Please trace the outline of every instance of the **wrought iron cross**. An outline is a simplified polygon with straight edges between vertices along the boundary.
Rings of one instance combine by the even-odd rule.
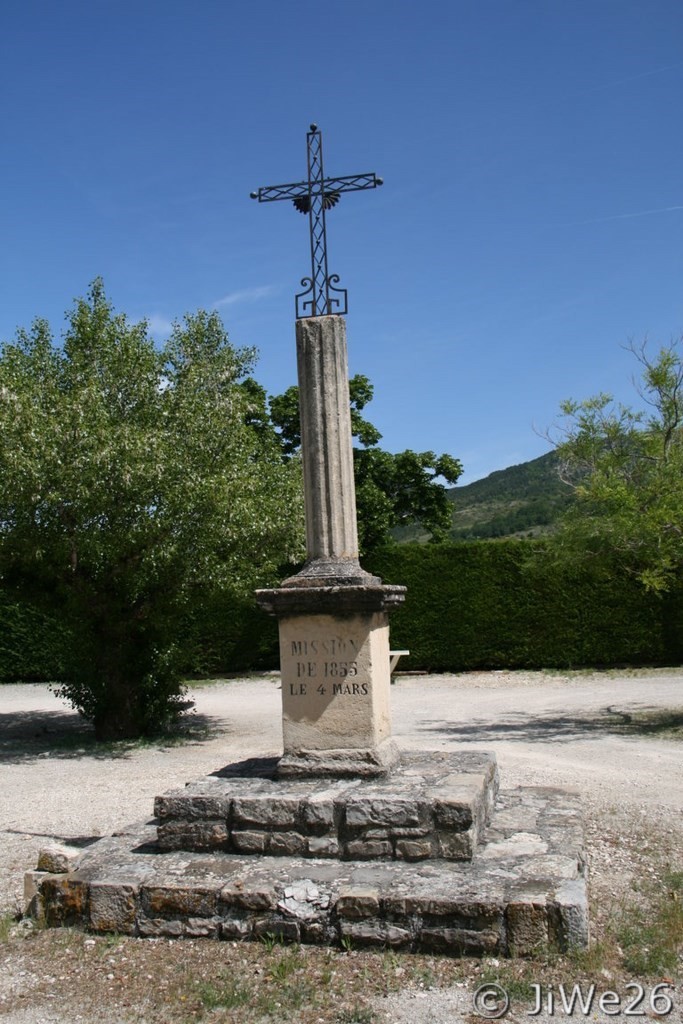
[[[325,212],[337,204],[342,193],[374,188],[383,184],[383,180],[372,173],[341,177],[324,178],[321,133],[316,124],[311,124],[307,137],[308,179],[303,182],[264,187],[250,194],[260,202],[268,202],[291,199],[296,209],[309,216],[311,263],[311,277],[302,278],[301,283],[306,290],[296,295],[296,317],[300,318],[347,312],[347,290],[335,287],[340,281],[339,275],[328,273],[326,237]]]

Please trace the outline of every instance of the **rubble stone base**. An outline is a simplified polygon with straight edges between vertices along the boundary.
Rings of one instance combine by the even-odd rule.
[[[404,753],[392,774],[378,778],[335,779],[328,777],[282,778],[282,759],[252,759],[156,798],[154,812],[158,820],[158,846],[163,850],[209,851],[352,860],[380,859],[418,861],[426,859],[470,860],[490,820],[498,789],[498,775],[495,755],[485,752],[434,752]]]
[[[135,825],[80,852],[79,861],[64,872],[32,871],[25,876],[28,911],[49,926],[74,925],[95,931],[143,936],[194,937],[236,940],[275,935],[287,941],[333,945],[349,941],[352,945],[412,951],[432,951],[456,955],[521,955],[586,946],[589,937],[581,821],[577,796],[559,789],[522,788],[500,793],[493,822],[469,862],[428,859],[413,864],[406,860],[339,860],[292,856],[239,855],[222,852],[159,851],[156,821]]]

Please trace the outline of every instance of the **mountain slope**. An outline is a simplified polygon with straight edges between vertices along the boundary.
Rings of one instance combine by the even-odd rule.
[[[487,477],[471,484],[453,488],[449,492],[449,498],[453,503],[453,520],[452,539],[477,539],[525,535],[537,535],[549,531],[571,499],[572,489],[560,480],[557,469],[558,461],[555,451],[536,459],[492,473]]]

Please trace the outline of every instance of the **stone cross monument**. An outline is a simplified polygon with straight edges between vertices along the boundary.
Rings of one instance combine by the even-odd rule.
[[[156,937],[208,937],[239,941],[275,935],[289,941],[333,945],[345,944],[460,955],[531,955],[586,946],[588,938],[587,900],[578,798],[557,789],[521,787],[499,793],[495,755],[478,750],[437,750],[398,753],[391,737],[388,611],[404,599],[405,587],[387,586],[361,568],[358,554],[345,329],[336,282],[327,272],[324,215],[345,191],[375,187],[375,175],[324,179],[320,134],[314,125],[308,135],[309,174],[307,182],[264,189],[254,195],[262,200],[290,198],[310,218],[312,271],[296,324],[308,558],[302,570],[275,589],[257,591],[258,604],[278,617],[282,673],[284,757],[242,761],[156,798],[154,822],[137,823],[83,850],[42,850],[37,869],[24,877],[28,912],[50,926],[77,924],[92,931]]]
[[[346,291],[335,287],[340,279],[327,271],[325,212],[337,204],[343,192],[373,188],[382,183],[373,173],[339,178],[324,178],[321,136],[315,124],[308,133],[308,181],[259,189],[251,195],[263,202],[291,199],[297,210],[309,214],[312,265],[310,278],[301,279],[306,290],[297,297],[296,336],[305,501],[307,561],[300,573],[284,581],[280,588],[257,591],[258,605],[278,617],[282,682],[284,754],[277,769],[280,776],[333,775],[373,776],[386,773],[398,760],[398,751],[391,737],[390,704],[389,610],[404,601],[405,587],[383,585],[380,579],[365,572],[359,562],[345,326]]]

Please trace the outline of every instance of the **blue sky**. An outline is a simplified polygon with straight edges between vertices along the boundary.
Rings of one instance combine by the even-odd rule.
[[[295,382],[294,295],[309,266],[307,221],[287,203],[257,204],[248,198],[253,188],[304,178],[307,126],[314,121],[322,128],[326,174],[338,176],[375,170],[386,182],[381,190],[345,195],[327,219],[329,263],[349,292],[348,330],[351,372],[366,373],[376,386],[369,417],[383,433],[385,448],[447,451],[464,461],[464,483],[549,450],[537,433],[555,421],[560,400],[606,391],[631,401],[634,361],[622,348],[630,339],[666,343],[683,332],[683,3],[671,0],[349,0],[340,5],[262,0],[258,5],[210,0],[4,0],[0,21],[2,155],[0,159],[0,339],[7,340],[36,316],[47,317],[59,336],[71,301],[99,274],[115,307],[135,318],[148,317],[157,337],[188,310],[218,308],[235,344],[258,346],[257,378],[273,394]]]

